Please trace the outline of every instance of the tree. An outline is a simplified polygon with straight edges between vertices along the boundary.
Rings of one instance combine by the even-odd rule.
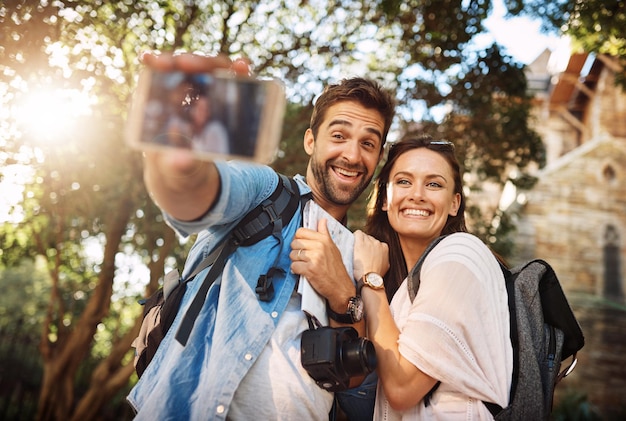
[[[491,9],[489,0],[340,2],[274,1],[245,2],[223,1],[47,1],[7,1],[0,6],[0,86],[2,109],[12,111],[0,113],[0,139],[5,151],[0,157],[4,164],[24,165],[33,169],[19,210],[23,214],[20,224],[7,223],[0,231],[3,264],[15,265],[24,258],[45,257],[50,278],[50,294],[40,338],[43,373],[38,419],[92,419],[133,374],[131,344],[139,329],[138,309],[134,302],[144,292],[133,290],[124,258],[139,257],[148,271],[145,293],[155,290],[166,268],[181,263],[185,251],[148,197],[142,182],[140,155],[124,144],[124,121],[139,64],[137,58],[142,50],[193,50],[251,58],[256,74],[284,79],[291,102],[284,129],[283,157],[276,165],[302,173],[304,161],[291,159],[301,143],[311,101],[325,83],[356,72],[380,79],[387,86],[398,90],[400,117],[394,130],[402,132],[413,126],[417,110],[424,110],[422,128],[455,139],[467,167],[481,179],[504,180],[509,167],[523,167],[541,155],[535,139],[525,125],[526,101],[522,69],[494,47],[485,51],[469,48],[468,42],[482,30],[481,23]],[[54,115],[58,106],[53,104],[25,122],[18,117],[19,105],[27,96],[54,86],[56,97],[72,93],[94,100],[71,118],[71,131],[60,133],[34,131],[45,115]],[[97,361],[86,391],[75,394],[78,370],[85,358]],[[427,111],[442,106],[454,111],[439,123]],[[101,252],[95,257],[86,253],[94,243]]]
[[[31,92],[53,84],[68,91],[96,81],[89,93],[99,98],[99,103],[92,106],[93,114],[76,121],[67,139],[41,138],[17,125],[15,136],[4,138],[9,162],[32,166],[36,172],[28,186],[22,208],[24,215],[19,226],[7,225],[3,231],[3,250],[12,250],[1,257],[9,264],[22,257],[40,255],[47,257],[51,283],[50,299],[40,337],[40,350],[44,368],[37,419],[93,419],[98,410],[118,389],[126,384],[133,371],[129,349],[140,324],[110,316],[114,282],[121,269],[118,262],[125,249],[142,257],[151,270],[148,290],[155,289],[165,261],[176,245],[173,233],[164,224],[160,214],[149,200],[142,185],[140,157],[124,147],[122,127],[130,85],[122,83],[125,75],[131,81],[134,68],[132,56],[124,59],[121,65],[113,59],[125,55],[114,41],[123,38],[123,26],[107,25],[105,19],[96,24],[97,13],[92,26],[79,23],[83,12],[88,16],[91,8],[80,2],[70,3],[74,10],[57,3],[21,2],[11,9],[1,8],[6,19],[2,24],[3,42],[2,57],[5,79],[25,85],[23,89],[11,92],[18,102],[28,88]],[[74,385],[81,361],[89,355],[98,327],[105,323],[112,336],[107,355],[93,372],[91,386],[77,405]],[[98,241],[102,246],[102,255],[92,263],[85,255],[86,241]],[[48,66],[49,61],[62,54],[70,46],[74,47],[73,55],[63,56],[68,62],[63,66]],[[107,5],[93,11],[106,14]],[[73,37],[77,42],[67,44],[62,41]],[[131,304],[134,300],[132,294],[125,299]],[[53,114],[53,108],[42,111]],[[28,124],[38,124],[34,118]],[[99,31],[104,36],[94,37]]]
[[[626,65],[626,36],[624,30],[626,23],[626,4],[620,0],[592,0],[578,1],[560,0],[548,2],[537,0],[509,0],[505,2],[511,15],[526,15],[542,20],[542,30],[548,33],[560,33],[570,36],[574,41],[573,47],[588,53],[602,54],[615,58],[623,69]],[[616,74],[616,82],[626,88],[626,75],[623,71]]]
[[[2,376],[0,376],[0,413],[4,419],[18,420],[23,419],[31,419],[35,413],[37,392],[41,378],[41,366],[37,349],[40,333],[40,328],[47,303],[46,297],[50,283],[48,278],[45,259],[41,257],[35,261],[25,260],[17,265],[0,271],[0,284],[3,292],[0,296],[0,334],[3,339],[0,345],[0,358],[2,369]]]

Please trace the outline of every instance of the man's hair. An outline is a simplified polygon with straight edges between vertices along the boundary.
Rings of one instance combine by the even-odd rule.
[[[315,103],[310,122],[310,127],[315,138],[316,137],[320,126],[325,117],[326,111],[332,106],[339,102],[348,101],[354,101],[368,109],[375,109],[381,114],[384,120],[384,128],[381,146],[385,143],[392,121],[394,115],[396,102],[392,93],[373,80],[359,77],[343,79],[340,83],[327,85],[326,87]]]

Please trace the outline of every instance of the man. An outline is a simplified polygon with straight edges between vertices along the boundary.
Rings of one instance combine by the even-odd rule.
[[[238,248],[227,261],[221,277],[211,288],[185,347],[177,343],[169,333],[128,399],[138,412],[137,419],[227,419],[238,420],[263,419],[326,420],[333,401],[332,394],[320,388],[302,367],[300,359],[300,338],[308,324],[296,290],[299,274],[308,277],[335,313],[345,314],[351,297],[356,294],[352,277],[343,265],[340,252],[333,242],[324,222],[320,222],[316,230],[301,228],[302,215],[299,209],[282,232],[285,244],[291,244],[282,251],[273,238],[267,238],[251,246]],[[310,127],[304,135],[304,149],[310,157],[305,178],[296,176],[301,194],[311,193],[313,200],[338,221],[344,221],[348,209],[369,183],[378,164],[394,112],[394,101],[391,95],[374,82],[358,77],[326,88],[315,104]],[[232,161],[195,161],[187,150],[169,153],[146,152],[144,176],[146,185],[154,201],[163,211],[169,224],[183,235],[200,232],[191,250],[183,275],[188,274],[234,226],[243,216],[269,196],[278,184],[278,175],[268,166]],[[161,70],[210,71],[223,66],[245,74],[248,65],[218,57],[147,55],[143,62]],[[277,258],[284,271],[274,282],[275,292],[272,301],[261,303],[255,293],[256,280]],[[185,307],[198,289],[199,282],[191,281],[180,307]],[[363,334],[363,322],[353,325]]]

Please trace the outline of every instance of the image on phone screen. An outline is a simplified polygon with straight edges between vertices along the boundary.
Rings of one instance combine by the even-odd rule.
[[[151,71],[149,75],[149,82],[144,85],[142,115],[138,116],[141,127],[135,132],[139,138],[137,141],[145,146],[187,148],[202,156],[236,156],[259,160],[256,155],[263,155],[263,150],[277,146],[280,126],[276,124],[276,118],[282,118],[282,114],[277,114],[271,105],[275,100],[276,83],[254,79],[219,76],[203,73],[163,72]]]

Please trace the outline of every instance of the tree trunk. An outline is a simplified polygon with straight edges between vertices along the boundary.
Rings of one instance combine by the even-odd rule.
[[[120,246],[122,236],[126,229],[132,207],[130,201],[123,201],[118,208],[116,214],[110,217],[107,225],[109,229],[106,238],[102,268],[99,275],[98,284],[88,302],[85,310],[71,332],[55,343],[49,343],[46,333],[50,327],[48,323],[43,327],[44,331],[41,347],[44,369],[37,416],[37,421],[65,421],[70,419],[74,402],[74,382],[79,365],[84,358],[89,352],[97,326],[109,311],[115,268],[115,258]]]
[[[94,371],[88,391],[84,395],[79,402],[69,421],[76,421],[93,420],[97,418],[102,409],[115,395],[121,388],[128,384],[129,379],[134,371],[134,366],[132,360],[121,366],[121,361],[125,355],[129,353],[130,345],[139,332],[142,319],[138,318],[136,323],[132,330],[127,333],[124,338],[115,344],[111,353],[106,359],[102,361]]]
[[[44,370],[38,408],[37,420],[56,420],[58,421],[66,419],[71,409],[73,398],[73,377],[66,376],[64,368],[67,361],[54,360],[44,362]]]
[[[131,331],[113,345],[111,352],[107,358],[101,362],[93,372],[89,389],[79,402],[69,421],[80,421],[96,419],[100,411],[122,387],[128,384],[129,378],[135,371],[133,359],[123,365],[123,361],[129,352],[133,340],[137,337],[143,318],[140,314]],[[159,250],[159,257],[156,261],[152,261],[150,267],[150,274],[151,280],[147,288],[146,296],[150,296],[158,286],[158,278],[163,274],[164,261],[172,252],[176,244],[176,237],[173,230],[167,229],[164,236],[164,243]]]

